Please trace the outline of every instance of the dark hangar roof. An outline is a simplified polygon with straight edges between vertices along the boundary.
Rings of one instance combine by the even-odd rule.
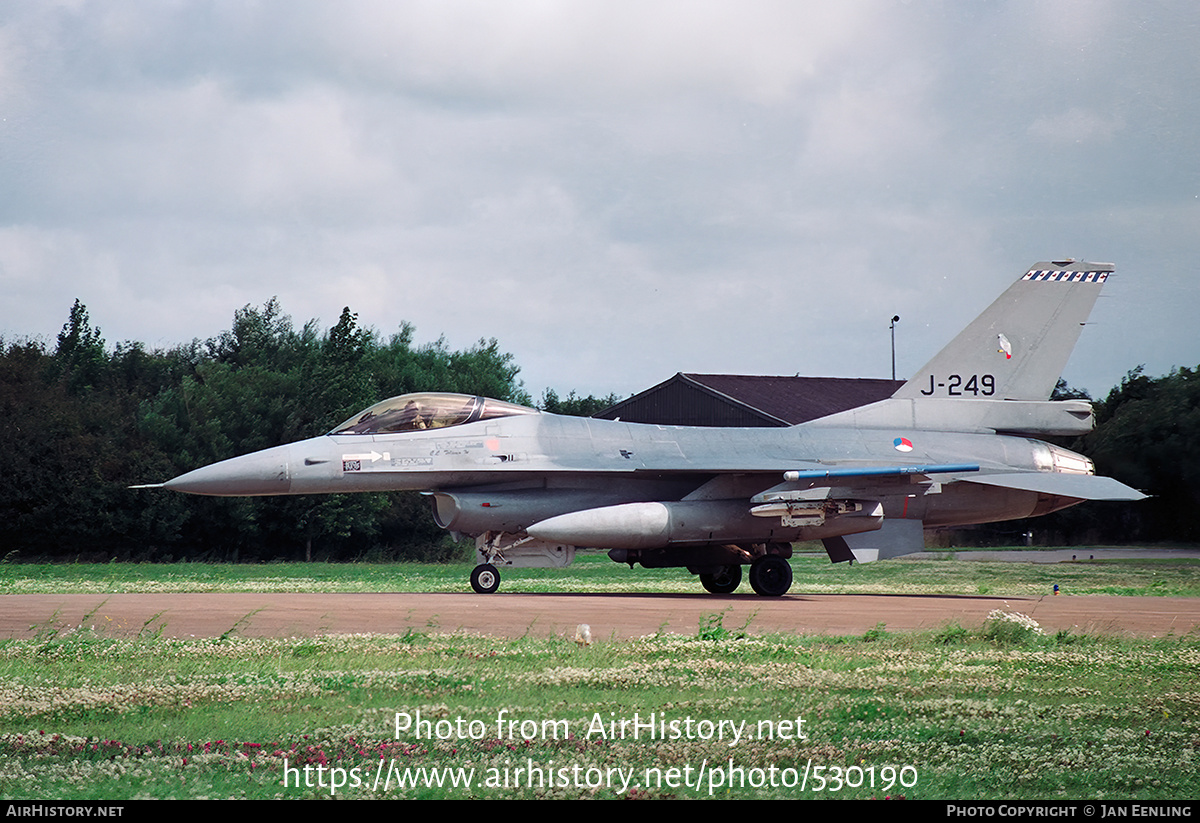
[[[596,414],[595,417],[665,425],[720,426],[753,426],[764,427],[793,425],[888,398],[905,382],[877,379],[699,374],[678,373],[667,380]]]

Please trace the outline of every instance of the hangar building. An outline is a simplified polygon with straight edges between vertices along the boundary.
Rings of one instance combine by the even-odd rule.
[[[678,373],[667,380],[597,413],[593,417],[665,425],[728,427],[786,427],[888,398],[905,382],[886,379],[765,376]]]

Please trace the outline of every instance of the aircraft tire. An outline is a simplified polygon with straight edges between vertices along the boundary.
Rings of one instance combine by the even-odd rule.
[[[722,571],[715,574],[707,574],[703,573],[699,575],[702,585],[708,592],[716,594],[728,594],[734,592],[738,587],[742,579],[742,571],[741,566],[736,564],[724,567]]]
[[[480,594],[488,594],[493,593],[499,588],[500,580],[500,575],[498,571],[493,565],[484,563],[475,567],[471,573],[470,580],[473,590]]]
[[[758,595],[775,597],[784,595],[789,589],[792,583],[793,577],[791,566],[787,559],[776,555],[767,555],[754,561],[750,568],[749,577],[750,583],[753,589]]]

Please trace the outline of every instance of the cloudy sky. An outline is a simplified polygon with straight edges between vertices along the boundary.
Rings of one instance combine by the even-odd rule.
[[[315,317],[327,329],[346,305],[385,336],[411,321],[421,343],[444,336],[455,349],[492,336],[516,357],[528,392],[633,393],[681,371],[879,377],[890,376],[888,321],[896,313],[899,376],[910,374],[1034,262],[1069,257],[1117,264],[1064,377],[1100,395],[1140,363],[1153,375],[1200,363],[1200,5],[1193,2],[736,2],[567,2],[159,2],[8,0],[0,6],[0,336],[54,339],[78,296],[109,343],[135,339],[155,348],[217,335],[240,307],[277,297],[298,326]]]

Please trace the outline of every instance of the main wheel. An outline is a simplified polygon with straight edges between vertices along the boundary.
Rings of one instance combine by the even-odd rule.
[[[781,596],[787,592],[791,585],[793,578],[791,566],[787,559],[776,555],[767,555],[756,559],[750,568],[749,577],[750,583],[755,592],[762,596]]]
[[[494,593],[498,589],[500,582],[500,576],[498,571],[493,565],[485,563],[477,566],[473,569],[470,578],[471,585],[475,592],[482,594]]]
[[[740,565],[731,565],[725,567],[720,571],[714,574],[701,573],[699,577],[703,586],[708,592],[716,594],[726,594],[734,592],[742,581],[742,570]]]

